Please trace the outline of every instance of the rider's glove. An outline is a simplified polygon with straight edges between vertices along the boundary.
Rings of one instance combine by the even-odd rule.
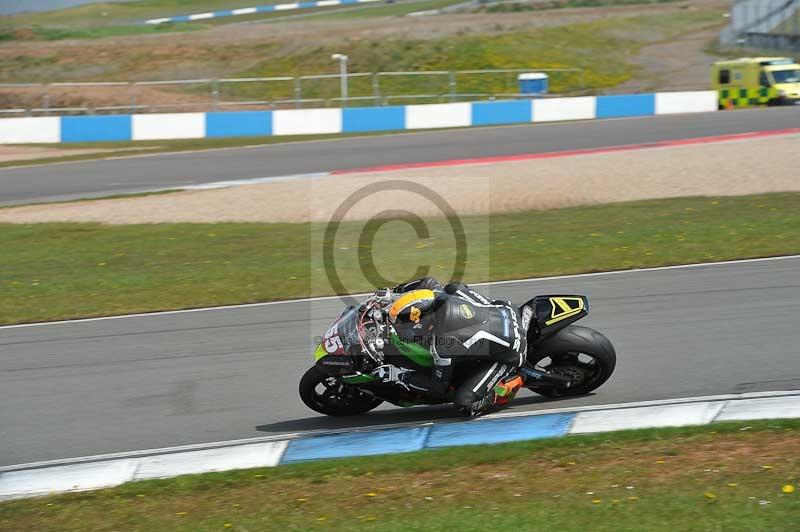
[[[402,375],[411,371],[407,369],[398,367],[390,364],[388,364],[377,367],[371,374],[384,383],[395,383],[407,388],[407,386],[402,379]]]

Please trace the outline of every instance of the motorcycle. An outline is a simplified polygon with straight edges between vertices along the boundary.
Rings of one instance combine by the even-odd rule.
[[[434,361],[429,349],[421,345],[401,340],[386,319],[384,295],[377,293],[360,306],[348,306],[333,322],[318,344],[314,354],[316,363],[302,375],[299,385],[299,394],[305,405],[316,412],[331,416],[351,416],[365,413],[386,402],[402,407],[450,403],[455,389],[475,372],[479,360],[461,360],[456,364],[450,390],[446,396],[429,396],[381,380],[370,374],[374,369],[386,363],[417,371],[431,371]],[[607,337],[594,329],[573,324],[588,314],[589,302],[584,295],[547,295],[534,297],[518,308],[522,326],[527,338],[526,358],[518,371],[497,383],[486,398],[488,408],[508,404],[516,390],[509,396],[507,382],[521,378],[523,387],[543,396],[551,398],[586,395],[607,381],[616,366],[616,351]]]

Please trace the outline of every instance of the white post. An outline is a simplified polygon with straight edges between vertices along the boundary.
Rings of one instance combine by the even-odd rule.
[[[340,93],[342,101],[342,105],[346,106],[348,95],[348,70],[347,68],[348,56],[343,54],[332,54],[331,59],[339,61],[340,71]]]

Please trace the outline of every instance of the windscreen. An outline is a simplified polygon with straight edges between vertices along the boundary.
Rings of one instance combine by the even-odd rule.
[[[359,316],[358,307],[353,306],[344,311],[337,322],[336,332],[339,336],[345,353],[359,353],[361,350],[358,331],[358,324]],[[352,350],[351,346],[356,346]]]
[[[800,83],[800,70],[796,69],[791,70],[782,70],[772,71],[771,73],[775,83],[777,84],[786,83]]]

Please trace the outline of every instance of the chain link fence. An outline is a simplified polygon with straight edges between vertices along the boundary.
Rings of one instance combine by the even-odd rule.
[[[586,86],[584,69],[575,68],[557,69],[505,69],[355,73],[347,73],[348,96],[343,97],[340,91],[341,75],[335,74],[255,78],[233,78],[122,82],[96,82],[0,84],[0,116],[21,116],[59,114],[93,114],[212,111],[255,109],[283,109],[317,107],[375,106],[454,102],[472,100],[527,98],[532,96],[519,92],[517,77],[520,73],[535,71],[549,74],[550,95],[578,95],[595,93]]]

